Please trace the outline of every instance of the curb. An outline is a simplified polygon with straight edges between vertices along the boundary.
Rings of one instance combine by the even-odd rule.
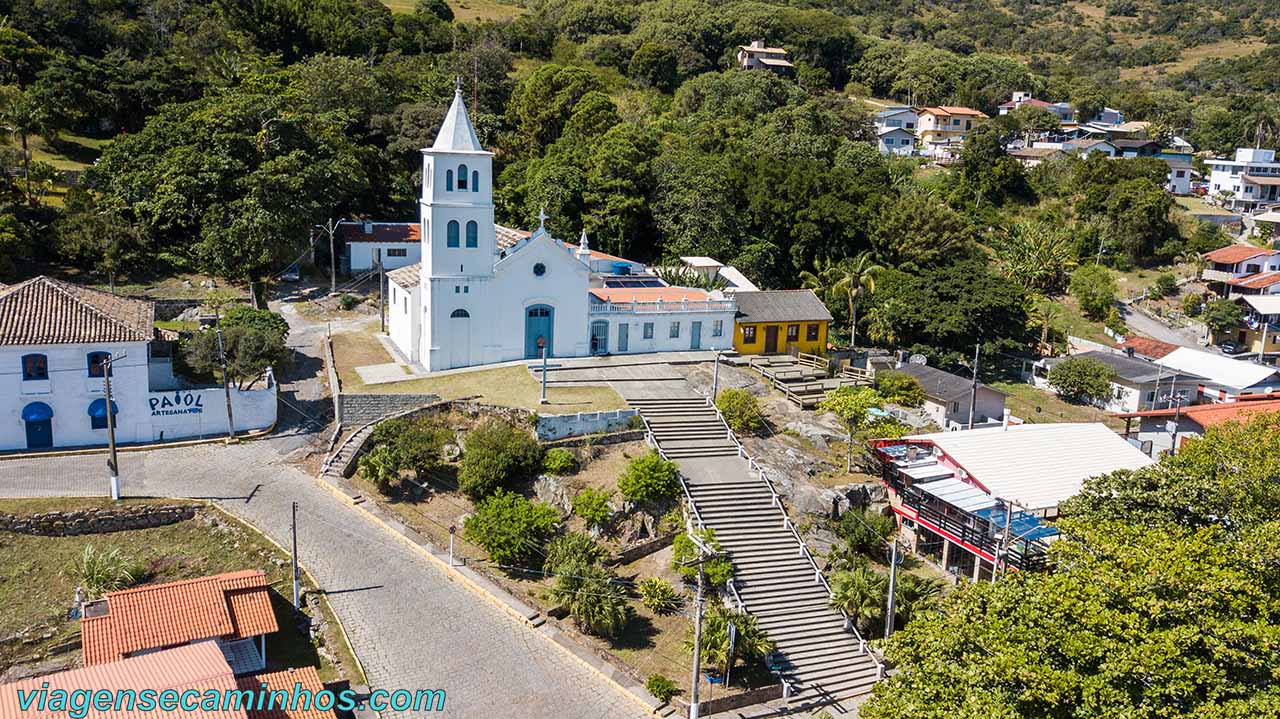
[[[109,453],[109,448],[104,446],[59,450],[44,452],[26,452],[10,454],[0,454],[0,461],[75,456],[83,456]],[[213,437],[207,438],[138,445],[117,446],[116,453],[123,453],[185,447],[228,442],[226,437]],[[236,442],[257,440],[274,433],[278,419],[268,427],[258,430],[254,430],[236,436]]]
[[[651,715],[657,716],[664,704],[649,696],[642,686],[596,656],[592,650],[583,646],[544,619],[540,611],[533,609],[467,566],[450,565],[447,554],[440,554],[427,539],[348,487],[340,485],[323,476],[316,479],[320,485],[368,516],[374,521],[439,566],[452,579],[460,580],[466,587],[489,601],[518,621],[533,629],[551,643],[642,707]]]

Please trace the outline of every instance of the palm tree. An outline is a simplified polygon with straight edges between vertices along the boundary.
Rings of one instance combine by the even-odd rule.
[[[1062,311],[1060,306],[1052,302],[1047,298],[1042,297],[1036,307],[1036,319],[1041,323],[1041,347],[1043,352],[1048,347],[1051,329],[1054,322],[1061,317]]]
[[[1194,272],[1193,280],[1200,281],[1202,274],[1208,263],[1204,256],[1198,252],[1189,251],[1181,254],[1175,257],[1175,261],[1179,264],[1185,264],[1190,265]]]
[[[835,573],[831,578],[832,597],[829,603],[833,608],[844,611],[865,631],[871,621],[882,616],[887,595],[887,577],[864,564],[850,571]]]
[[[847,300],[850,319],[850,347],[856,347],[857,312],[860,301],[875,292],[874,275],[885,269],[874,262],[872,255],[866,251],[853,257],[843,259],[837,263],[820,263],[815,267],[816,273],[805,272],[801,273],[802,286],[831,298],[841,296]]]
[[[904,627],[915,617],[932,610],[936,609],[941,595],[942,585],[939,581],[914,575],[900,573],[895,584],[895,611],[898,627]]]
[[[899,339],[896,329],[893,324],[893,317],[902,304],[896,297],[889,300],[879,303],[867,313],[867,336],[873,342],[879,345],[891,347],[897,343]]]

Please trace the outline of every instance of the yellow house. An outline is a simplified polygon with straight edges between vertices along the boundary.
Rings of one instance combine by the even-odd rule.
[[[969,131],[988,120],[989,116],[982,112],[971,108],[955,106],[921,107],[918,112],[919,120],[918,136],[924,146],[963,142]]]
[[[744,292],[733,293],[737,303],[737,313],[734,333],[734,349],[741,354],[773,354],[794,351],[817,354],[825,353],[829,326],[832,316],[824,304],[811,289]]]

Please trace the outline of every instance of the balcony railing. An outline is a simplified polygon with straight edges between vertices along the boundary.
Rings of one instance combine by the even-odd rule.
[[[724,300],[688,301],[660,301],[606,302],[592,303],[588,311],[592,314],[646,314],[730,312],[736,311],[736,302],[730,299]]]
[[[1227,281],[1233,278],[1233,276],[1230,272],[1221,270],[1207,268],[1202,271],[1202,279],[1206,281],[1223,282]]]

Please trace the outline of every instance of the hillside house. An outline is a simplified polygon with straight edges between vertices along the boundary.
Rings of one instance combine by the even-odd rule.
[[[1212,290],[1222,297],[1228,297],[1234,294],[1259,294],[1256,292],[1248,293],[1235,291],[1242,281],[1265,279],[1273,273],[1280,271],[1280,250],[1267,249],[1244,244],[1233,244],[1222,248],[1205,253],[1203,257],[1207,264],[1202,273],[1202,278]]]
[[[1234,212],[1253,212],[1280,204],[1280,162],[1276,161],[1274,149],[1238,148],[1233,159],[1215,158],[1207,161],[1211,169],[1209,180],[1209,195],[1225,208]]]
[[[900,372],[915,378],[924,390],[925,398],[923,409],[937,426],[949,431],[967,429],[969,420],[970,404],[974,403],[974,427],[1002,423],[1005,419],[1005,407],[1006,393],[980,382],[978,382],[975,401],[972,379],[953,374],[931,366],[906,362],[897,362],[888,370]]]
[[[1234,359],[1214,353],[1182,347],[1164,357],[1161,361],[1165,367],[1185,374],[1198,376],[1203,378],[1197,387],[1201,400],[1213,403],[1230,403],[1262,395],[1268,395],[1280,391],[1280,371],[1276,366],[1260,364],[1244,360]]]
[[[877,129],[877,146],[880,153],[884,155],[894,155],[909,156],[915,153],[916,136],[910,131],[902,128]]]
[[[1015,91],[1012,95],[1011,100],[1000,105],[998,109],[999,115],[1005,115],[1022,106],[1031,106],[1043,108],[1057,117],[1061,125],[1072,124],[1076,122],[1076,113],[1070,103],[1064,102],[1051,103],[1034,98],[1030,93],[1026,92]]]
[[[1053,368],[1069,358],[1082,358],[1097,361],[1109,367],[1115,372],[1108,397],[1094,401],[1095,406],[1113,412],[1130,412],[1169,406],[1175,395],[1186,405],[1198,400],[1198,386],[1204,381],[1203,377],[1176,371],[1159,363],[1137,358],[1127,353],[1119,354],[1103,351],[1091,351],[1074,355],[1043,359],[1036,363],[1033,370],[1033,385],[1052,392],[1048,377]]]
[[[990,117],[983,112],[971,108],[955,106],[921,107],[918,112],[919,122],[918,138],[927,146],[945,146],[962,143],[969,131],[987,121]]]
[[[782,75],[790,74],[793,70],[793,64],[787,60],[788,52],[783,48],[767,46],[764,40],[754,40],[748,45],[738,46],[737,61],[740,68],[748,70],[766,70]]]
[[[1170,408],[1122,413],[1118,415],[1126,421],[1124,436],[1139,443],[1143,447],[1149,447],[1149,454],[1154,457],[1167,453],[1175,446],[1181,448],[1188,440],[1200,437],[1210,427],[1228,422],[1248,421],[1253,415],[1280,412],[1280,400],[1268,399],[1236,402],[1228,404],[1207,404],[1181,408]],[[1133,420],[1137,420],[1137,427],[1133,426]]]

